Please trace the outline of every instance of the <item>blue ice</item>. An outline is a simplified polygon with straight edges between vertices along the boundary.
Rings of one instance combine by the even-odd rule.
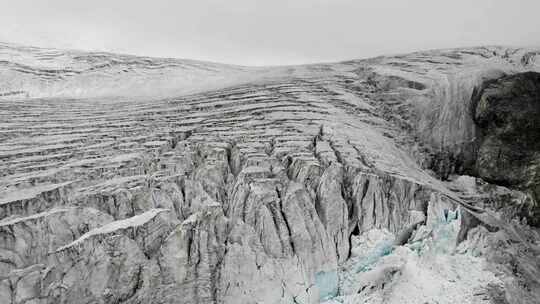
[[[327,272],[322,271],[315,274],[315,284],[319,291],[319,295],[320,301],[324,301],[328,300],[337,296],[338,290],[338,276],[337,271],[333,271]]]
[[[366,256],[357,267],[356,272],[363,272],[371,269],[371,266],[375,264],[381,257],[386,256],[392,253],[393,249],[393,242],[389,240],[385,240],[378,244],[369,255]]]

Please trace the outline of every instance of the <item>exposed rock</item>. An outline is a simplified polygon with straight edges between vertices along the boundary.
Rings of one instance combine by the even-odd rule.
[[[475,166],[479,176],[489,182],[502,185],[530,191],[536,199],[540,198],[540,172],[538,166],[540,162],[540,73],[529,72],[505,77],[486,83],[480,92],[475,108],[474,115],[475,121],[482,131],[482,137]],[[531,206],[530,222],[534,225],[540,225],[540,210],[538,206]]]

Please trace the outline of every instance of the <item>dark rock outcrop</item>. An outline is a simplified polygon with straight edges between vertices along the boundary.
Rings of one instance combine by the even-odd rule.
[[[492,81],[487,82],[479,93],[474,105],[474,119],[481,131],[477,157],[475,166],[479,176],[485,180],[493,183],[530,191],[537,201],[540,197],[540,135],[540,73],[528,72],[508,76]],[[540,210],[534,205],[530,219],[534,225],[540,225]]]

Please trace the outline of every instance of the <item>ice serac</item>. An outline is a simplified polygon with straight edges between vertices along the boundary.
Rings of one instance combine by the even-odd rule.
[[[269,303],[539,303],[540,275],[538,220],[538,73],[538,50],[492,47],[440,50],[335,63],[285,67],[251,68],[183,60],[55,50],[0,44],[0,227],[0,298],[8,303]]]
[[[373,174],[367,174],[361,173],[355,179],[354,201],[357,212],[357,221],[361,231],[367,231],[374,228],[381,229],[386,229],[394,233],[397,233],[422,220],[430,197],[430,193],[435,192],[423,185],[409,180],[394,176],[381,176]]]
[[[327,167],[321,177],[317,192],[316,208],[321,219],[329,235],[336,247],[339,262],[345,261],[348,255],[349,249],[348,237],[349,233],[348,214],[348,207],[346,202],[342,197],[341,192],[343,181],[343,169],[340,165],[332,164]]]
[[[159,250],[157,261],[159,271],[152,274],[155,279],[155,294],[149,295],[166,303],[210,303],[216,301],[217,291],[217,286],[219,282],[219,266],[223,260],[226,250],[225,242],[229,229],[228,220],[224,217],[220,205],[206,207],[206,208],[193,214],[185,220],[170,233]]]

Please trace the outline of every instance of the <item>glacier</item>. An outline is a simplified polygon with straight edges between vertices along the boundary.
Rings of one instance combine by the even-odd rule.
[[[427,51],[332,63],[269,67],[248,67],[179,59],[142,57],[112,53],[49,49],[0,42],[0,290],[0,302],[13,304],[78,303],[294,303],[298,304],[319,303],[456,303],[531,304],[540,302],[539,156],[537,115],[540,111],[540,50],[492,46]]]

